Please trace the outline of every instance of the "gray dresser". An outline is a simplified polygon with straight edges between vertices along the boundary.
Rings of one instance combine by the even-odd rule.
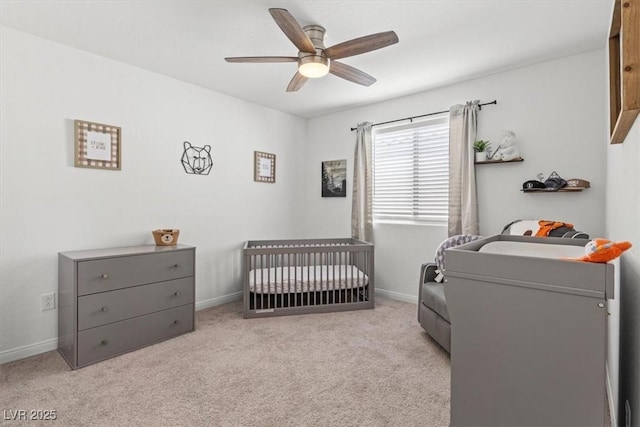
[[[195,262],[195,247],[185,245],[167,246],[144,245],[138,246],[59,253],[59,297],[58,318],[59,352],[73,369],[81,367],[194,330]]]

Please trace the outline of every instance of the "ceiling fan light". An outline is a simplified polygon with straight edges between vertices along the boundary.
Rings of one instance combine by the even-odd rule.
[[[300,63],[298,69],[299,73],[308,78],[317,78],[325,76],[329,71],[329,59],[323,56],[319,55],[310,55],[312,56],[307,56],[300,59]]]

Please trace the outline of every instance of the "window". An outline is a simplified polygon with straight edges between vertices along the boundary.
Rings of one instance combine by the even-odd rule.
[[[448,201],[449,161],[448,156],[449,124],[447,115],[409,124],[392,126],[374,130],[373,137],[373,211],[374,221],[398,221],[405,222],[446,223],[448,216]]]

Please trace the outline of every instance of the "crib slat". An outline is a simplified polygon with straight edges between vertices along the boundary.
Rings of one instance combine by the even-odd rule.
[[[313,255],[313,296],[314,306],[315,304],[317,294],[316,290],[317,284],[317,253],[314,252]]]
[[[253,306],[254,310],[258,309],[257,308],[257,303],[256,305],[257,297],[257,268],[256,259],[255,261],[256,256],[252,254],[251,259],[252,264],[253,262],[253,279],[254,277],[253,285],[254,283],[253,292],[253,301],[254,299]]]
[[[281,282],[281,292],[279,296],[279,300],[277,299],[276,298],[276,302],[278,302],[278,307],[280,307],[281,308],[284,301],[284,294],[283,296],[284,290],[284,261],[283,263],[284,255],[282,254],[279,255],[280,260],[280,264]]]
[[[324,253],[318,253],[319,262],[316,262],[316,267],[315,271],[318,272],[319,271],[320,280],[319,287],[319,291],[317,294],[320,300],[320,304],[326,304],[327,299],[326,294],[327,293],[322,291],[326,288],[323,277],[323,259]]]
[[[335,305],[336,299],[336,285],[338,288],[338,304],[341,302],[340,297],[340,283],[338,280],[336,283],[336,253],[334,252],[330,254],[332,258],[331,262],[333,273],[333,301]]]
[[[271,298],[268,297],[271,293],[271,255],[266,255],[266,264],[267,264],[265,268],[267,269],[267,310],[271,308]],[[262,292],[262,302],[264,306],[264,289]],[[262,283],[264,287],[264,280]]]
[[[342,264],[341,259],[341,252],[336,252],[337,273],[334,273],[334,278],[337,282],[339,291],[339,300],[342,304],[347,302],[347,287],[342,284],[341,275]]]
[[[264,291],[263,287],[264,279],[264,270],[265,264],[263,260],[264,260],[265,255],[260,255],[260,309],[264,308],[263,307],[263,299]],[[256,285],[256,290],[257,288],[257,283]]]
[[[368,270],[368,257],[364,256],[363,265],[364,265],[363,270],[364,268],[363,276]],[[364,285],[364,276],[362,279],[363,287],[362,285],[363,299],[366,299],[367,295],[366,294],[366,288]],[[358,279],[360,282],[360,270],[358,270]]]
[[[361,297],[364,300],[366,300],[366,295],[365,288],[364,286],[360,286],[363,282],[363,281],[362,277],[367,268],[366,263],[367,261],[366,256],[362,258],[358,257],[358,262],[359,266],[357,270],[358,274],[357,280],[359,285]]]
[[[346,275],[346,253],[341,251],[340,256],[340,280],[342,284],[343,277],[342,275],[344,271],[345,277]],[[352,299],[350,297],[350,293],[351,291],[345,279],[345,302],[352,302]]]
[[[353,261],[350,267],[351,267],[351,275],[350,280],[352,288],[356,287],[355,286],[354,281],[355,272],[354,271],[354,266],[353,262],[355,262],[355,260],[353,260]],[[357,289],[356,292],[356,300],[359,301]]]
[[[311,253],[309,253],[307,259],[307,278],[306,282],[307,290],[307,303],[311,305],[311,295],[308,293],[312,286],[314,286],[313,283],[313,279],[312,270],[311,272],[312,265],[315,259],[315,256]],[[304,290],[304,286],[303,284],[303,288]],[[315,298],[313,301],[315,302]]]
[[[270,258],[270,273],[273,268],[273,280],[269,280],[270,285],[269,292],[269,308],[275,308],[276,303],[277,289],[277,254],[273,254]],[[273,294],[271,291],[271,286],[273,286]]]
[[[368,301],[368,296],[367,287],[365,286],[365,272],[367,271],[369,270],[369,260],[367,256],[363,256],[364,262],[364,272],[362,272],[363,293],[364,298]]]

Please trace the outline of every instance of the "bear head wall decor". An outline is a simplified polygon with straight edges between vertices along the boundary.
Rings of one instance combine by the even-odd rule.
[[[183,142],[184,150],[181,161],[184,169],[187,174],[191,174],[208,175],[212,167],[211,146],[207,145],[203,147],[194,147],[187,141]]]

